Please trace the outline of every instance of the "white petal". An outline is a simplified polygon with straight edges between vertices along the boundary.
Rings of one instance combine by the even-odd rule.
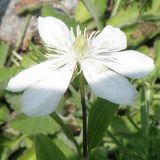
[[[91,42],[91,46],[93,49],[92,54],[100,54],[106,52],[104,53],[119,51],[125,49],[127,46],[127,39],[125,33],[118,28],[115,28],[111,26],[106,26],[99,35],[92,39]]]
[[[15,76],[16,77],[11,78],[6,89],[9,91],[15,92],[19,92],[24,90],[30,86],[31,85],[40,80],[50,73],[50,68],[52,64],[52,61],[47,61],[42,63],[41,63],[37,65],[31,67],[23,71],[22,71]]]
[[[110,61],[107,61],[107,58],[105,63],[108,67],[117,72],[120,74],[121,74],[130,78],[139,78],[143,77],[147,75],[152,71],[153,71],[154,67],[154,60],[149,57],[136,51],[129,50],[127,51],[118,52],[114,53],[111,53],[111,55],[108,59],[110,59]]]
[[[98,96],[102,98],[118,104],[122,104],[131,105],[135,99],[136,97],[136,90],[133,85],[130,84],[128,80],[124,77],[110,70],[109,70],[104,66],[95,60],[88,60],[83,63],[83,72],[85,77],[91,88],[95,93]]]
[[[47,115],[53,112],[55,109],[60,99],[61,98],[68,87],[69,84],[73,73],[74,67],[73,63],[72,65],[69,64],[59,70],[55,71],[52,72],[49,76],[35,84],[25,91],[22,98],[22,112],[30,116],[38,116]]]
[[[44,17],[39,17],[38,20],[38,27],[39,33],[42,39],[45,43],[45,44],[49,46],[58,49],[65,50],[69,49],[67,47],[71,45],[72,41],[72,37],[69,30],[65,24],[60,20],[56,18],[52,17],[48,17],[42,18]]]

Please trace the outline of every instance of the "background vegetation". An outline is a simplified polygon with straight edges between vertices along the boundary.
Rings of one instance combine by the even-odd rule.
[[[153,58],[155,62],[155,69],[151,75],[145,78],[132,81],[139,92],[137,101],[132,107],[126,106],[118,106],[109,102],[99,99],[91,92],[87,84],[85,85],[87,103],[89,118],[88,132],[89,138],[90,160],[160,160],[160,0],[89,0],[79,0],[74,10],[74,14],[71,14],[66,8],[61,5],[61,9],[52,6],[54,3],[59,4],[60,2],[54,1],[43,3],[31,3],[28,5],[22,6],[18,9],[17,14],[26,20],[22,28],[18,28],[19,32],[17,40],[14,45],[0,41],[0,160],[36,160],[36,153],[38,160],[62,160],[66,159],[71,160],[78,160],[77,156],[82,144],[82,132],[81,134],[82,122],[81,107],[79,93],[78,78],[77,76],[61,101],[55,113],[50,116],[42,117],[28,117],[20,112],[20,100],[21,94],[14,94],[6,91],[5,88],[10,78],[21,70],[28,67],[37,62],[42,60],[41,56],[44,50],[37,35],[32,36],[29,42],[24,46],[24,37],[29,22],[32,16],[38,17],[39,15],[46,16],[54,16],[63,20],[69,26],[75,28],[79,23],[82,28],[88,27],[89,31],[96,30],[101,30],[106,25],[112,25],[116,27],[120,27],[126,34],[128,39],[128,49],[135,49]],[[67,127],[71,128],[68,131]]]

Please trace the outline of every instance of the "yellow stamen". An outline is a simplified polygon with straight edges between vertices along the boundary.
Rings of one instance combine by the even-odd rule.
[[[87,38],[83,35],[78,36],[75,40],[75,41],[72,46],[73,48],[73,52],[75,53],[73,53],[75,57],[79,60],[80,60],[85,57],[86,54],[88,49],[88,43]]]

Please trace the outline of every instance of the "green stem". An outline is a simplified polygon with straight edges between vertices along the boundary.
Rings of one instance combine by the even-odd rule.
[[[88,138],[87,134],[88,136],[87,131],[87,114],[86,107],[85,96],[84,87],[84,83],[83,74],[81,74],[80,77],[80,86],[81,102],[82,108],[83,124],[83,160],[88,160]]]

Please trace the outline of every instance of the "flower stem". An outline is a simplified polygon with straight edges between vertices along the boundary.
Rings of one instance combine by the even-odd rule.
[[[80,77],[80,87],[81,101],[82,109],[83,125],[83,160],[88,160],[88,138],[87,134],[88,136],[87,131],[87,118],[86,105],[85,98],[84,85],[84,81],[83,74],[81,74]]]

